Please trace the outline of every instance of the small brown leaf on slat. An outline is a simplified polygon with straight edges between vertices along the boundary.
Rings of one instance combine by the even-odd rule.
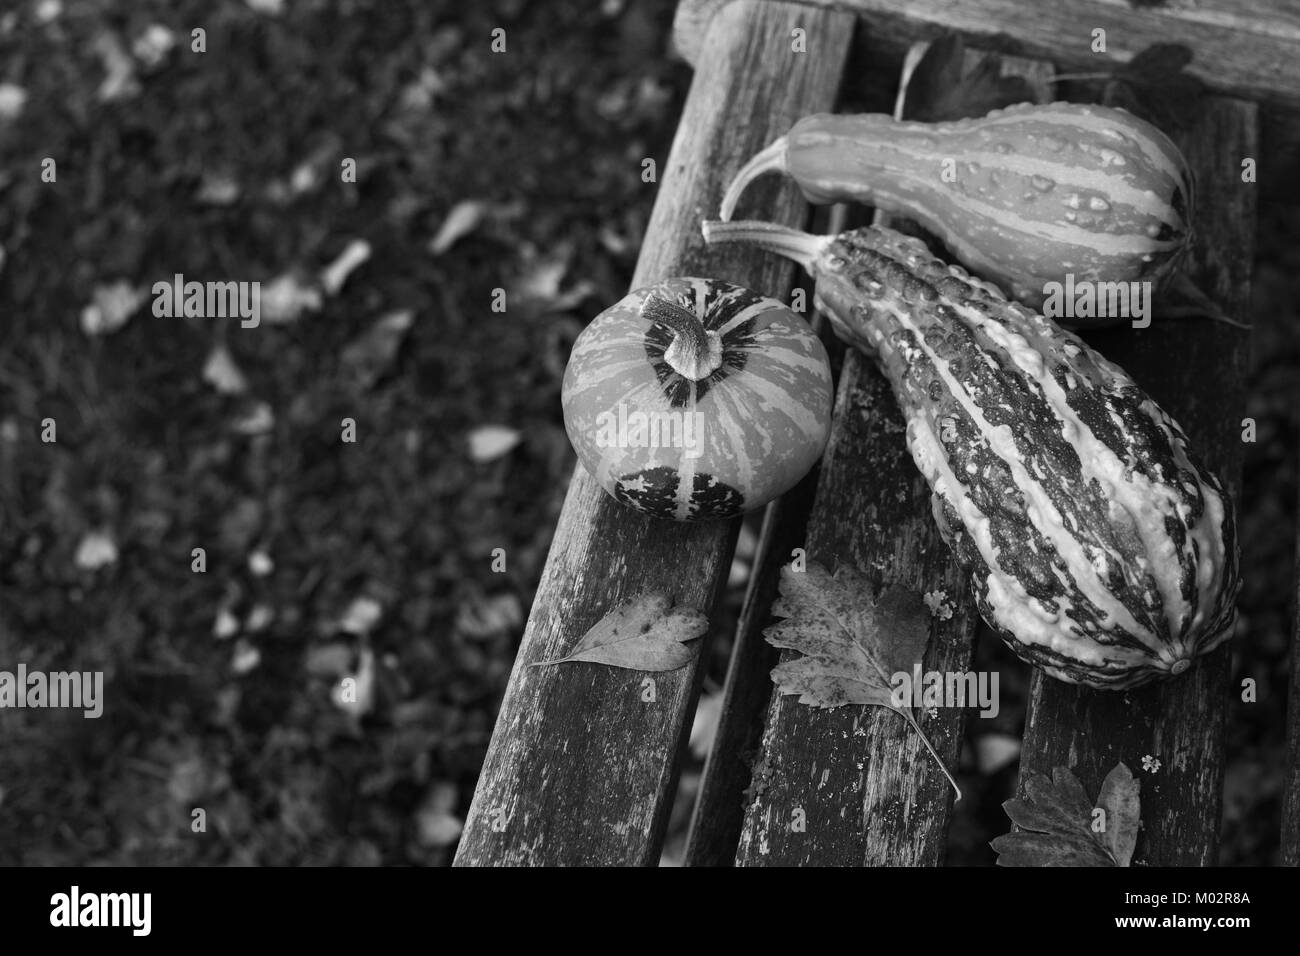
[[[1003,807],[1012,822],[1022,829],[997,837],[990,845],[998,854],[998,866],[1128,866],[1136,843],[1139,819],[1138,783],[1124,764],[1120,763],[1107,775],[1096,803],[1089,800],[1081,783],[1068,768],[1054,767],[1052,778],[1031,772],[1025,778],[1024,798],[1005,801]],[[1105,821],[1099,832],[1095,827],[1096,821]],[[1098,808],[1105,812],[1103,817],[1095,812]]]
[[[1107,826],[1102,839],[1120,867],[1129,866],[1136,845],[1140,819],[1140,784],[1125,764],[1121,762],[1112,769],[1103,782],[1097,803],[1106,813]]]
[[[615,608],[588,631],[569,654],[562,658],[531,663],[532,667],[569,662],[587,662],[643,671],[670,671],[682,667],[695,656],[696,649],[684,644],[703,635],[708,628],[708,619],[700,610],[687,606],[672,606],[672,600],[665,594],[656,592],[638,595]]]
[[[964,46],[959,34],[947,33],[930,44],[908,83],[905,110],[906,118],[926,122],[939,122],[987,115],[991,110],[1033,100],[1033,91],[1022,76],[1001,76],[1001,57],[987,54],[970,72],[963,76]]]
[[[920,594],[905,587],[889,586],[877,595],[868,578],[852,566],[841,565],[833,575],[814,562],[801,572],[788,565],[781,570],[780,596],[773,604],[772,615],[785,619],[763,631],[769,644],[797,651],[805,656],[778,664],[770,674],[780,694],[798,694],[800,703],[823,708],[857,704],[888,707],[903,716],[911,725],[948,778],[960,800],[962,793],[906,706],[897,706],[893,691],[893,675],[902,672],[910,675],[922,659],[929,637],[930,617]]]

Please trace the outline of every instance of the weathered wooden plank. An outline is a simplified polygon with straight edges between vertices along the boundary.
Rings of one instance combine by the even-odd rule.
[[[616,603],[638,592],[665,589],[681,601],[709,610],[726,575],[739,522],[682,525],[643,518],[608,498],[579,466],[573,477],[458,849],[456,864],[656,864],[698,688],[698,661],[671,673],[650,675],[587,664],[529,668],[527,662],[559,657]],[[711,53],[696,73],[668,160],[661,167],[661,184],[633,282],[635,288],[673,274],[720,275],[772,295],[790,289],[794,270],[772,258],[704,249],[698,225],[703,215],[717,208],[723,186],[717,173],[765,145],[803,113],[831,106],[847,52],[853,18],[833,11],[812,12],[783,4],[743,2],[731,6],[712,23],[705,41]],[[783,188],[774,200],[773,213],[782,221],[798,225],[807,209],[793,190]],[[789,37],[796,25],[807,31],[808,54],[793,53]],[[654,680],[655,700],[643,700],[646,679]]]
[[[1287,768],[1283,786],[1281,858],[1285,866],[1300,866],[1300,528],[1297,537],[1295,579],[1296,618],[1293,627],[1291,651],[1291,678],[1287,704]]]
[[[737,854],[740,865],[821,865],[936,864],[941,861],[950,787],[901,716],[876,708],[846,707],[824,712],[798,703],[795,698],[776,696],[770,702],[759,762]],[[976,618],[960,576],[939,541],[929,514],[928,493],[903,445],[903,421],[885,381],[865,360],[847,355],[837,398],[837,418],[826,455],[808,534],[808,558],[833,568],[846,561],[865,570],[876,585],[895,583],[923,591],[943,590],[955,611],[951,620],[934,622],[925,670],[966,670],[970,659],[970,637]],[[953,764],[961,737],[962,713],[943,709],[936,720],[921,714],[917,718],[942,757]],[[800,810],[802,829],[794,825]]]
[[[1086,690],[1034,673],[1020,773],[1048,770],[1059,765],[1074,767],[1089,794],[1097,794],[1103,776],[1121,759],[1142,779],[1142,831],[1135,858],[1151,865],[1210,865],[1216,861],[1224,766],[1223,728],[1228,705],[1239,702],[1229,686],[1229,649],[1225,648],[1200,660],[1181,678],[1126,693]],[[1245,408],[1243,384],[1248,364],[1249,333],[1211,320],[1156,319],[1148,329],[1120,328],[1088,336],[1090,342],[1123,367],[1185,428],[1198,455],[1225,481],[1234,499],[1240,501],[1242,456],[1241,423]],[[1255,105],[1218,97],[1208,99],[1195,129],[1178,139],[1197,176],[1196,244],[1190,274],[1229,315],[1248,318],[1249,288],[1256,229],[1255,186],[1241,182],[1241,159],[1257,156],[1257,109]],[[1156,773],[1142,772],[1144,756],[1161,761]]]
[[[757,747],[772,689],[769,673],[778,660],[778,651],[764,640],[762,629],[771,622],[770,607],[778,593],[779,568],[791,559],[793,549],[804,545],[805,530],[819,473],[816,468],[795,489],[770,506],[764,517],[754,565],[738,623],[736,638],[728,668],[721,712],[693,811],[685,855],[687,866],[732,866],[743,821],[742,796],[751,779],[750,761]]]
[[[939,865],[943,858],[953,791],[922,743],[900,715],[878,708],[846,707],[825,712],[797,703],[797,698],[776,696],[770,701],[759,763],[736,858],[741,865]],[[949,620],[934,619],[923,670],[961,673],[970,667],[977,616],[962,576],[943,544],[931,516],[929,489],[916,469],[904,441],[904,423],[887,382],[864,355],[850,351],[841,374],[834,424],[808,529],[808,558],[833,568],[847,561],[868,573],[876,587],[898,583],[922,593],[940,592],[954,612]],[[920,712],[916,717],[946,765],[955,770],[967,714],[960,708],[938,708],[932,717]],[[1028,75],[1041,96],[1048,67],[1020,61],[1003,63],[1004,71]],[[981,57],[972,51],[965,62],[969,71]],[[798,656],[785,651],[783,661]]]
[[[868,46],[871,52],[900,58],[913,41],[932,38],[942,30],[955,30],[977,46],[1025,56],[1045,58],[1068,70],[1094,71],[1127,60],[1153,42],[1185,43],[1196,55],[1190,70],[1214,90],[1292,110],[1300,108],[1300,8],[1287,0],[1218,0],[1138,6],[1126,0],[972,0],[958,4],[947,0],[801,0],[811,7],[852,10],[870,23]],[[680,0],[674,24],[674,46],[687,61],[699,62],[705,26],[730,0]],[[1093,30],[1106,30],[1106,53],[1092,52]]]

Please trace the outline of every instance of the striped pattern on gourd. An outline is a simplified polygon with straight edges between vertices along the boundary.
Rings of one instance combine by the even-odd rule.
[[[1190,242],[1194,196],[1191,170],[1178,148],[1158,128],[1122,110],[1092,105],[1057,103],[1042,105],[1025,104],[991,112],[985,117],[932,124],[897,120],[887,115],[812,115],[799,120],[789,133],[747,164],[727,191],[721,218],[728,219],[745,184],[765,172],[778,169],[793,177],[811,202],[859,201],[912,219],[943,240],[955,257],[974,272],[997,283],[1014,298],[1039,309],[1045,300],[1044,285],[1073,274],[1076,282],[1159,281],[1169,274]]]
[[[1231,635],[1239,586],[1237,543],[1232,505],[1218,479],[1198,463],[1181,428],[1118,367],[1048,319],[1002,297],[994,287],[934,258],[922,242],[879,227],[819,238],[765,223],[705,224],[708,241],[747,241],[795,258],[816,277],[816,298],[841,337],[871,354],[888,378],[907,420],[907,440],[916,464],[931,487],[934,513],[940,532],[967,573],[981,614],[1019,656],[1063,680],[1103,688],[1127,688],[1186,670],[1191,659],[1219,645]]]
[[[622,503],[653,517],[684,521],[728,518],[763,505],[795,485],[818,460],[828,439],[833,398],[831,373],[825,349],[805,321],[780,302],[723,281],[675,276],[648,288],[635,290],[597,316],[576,339],[561,387],[565,431],[585,468],[609,494]],[[684,359],[682,351],[690,342],[691,323],[709,343]],[[687,322],[676,329],[665,322]]]

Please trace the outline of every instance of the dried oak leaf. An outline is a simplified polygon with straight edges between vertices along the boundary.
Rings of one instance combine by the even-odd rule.
[[[984,56],[975,67],[963,76],[964,44],[959,34],[947,33],[931,43],[908,81],[905,110],[906,119],[927,122],[938,122],[986,115],[990,111],[1034,99],[1032,88],[1022,76],[1001,76],[1001,57],[992,54]]]
[[[841,565],[833,575],[817,563],[809,563],[804,571],[796,571],[791,564],[781,568],[780,596],[771,608],[773,616],[785,619],[763,631],[770,645],[799,652],[803,657],[777,664],[770,676],[781,694],[798,694],[800,703],[826,708],[848,705],[886,706],[904,717],[912,725],[961,798],[960,790],[906,706],[896,706],[890,677],[899,672],[911,673],[921,660],[929,638],[930,616],[921,595],[910,589],[891,585],[877,595],[868,578],[855,568]]]
[[[1018,829],[997,838],[990,844],[999,855],[997,863],[1002,866],[1129,866],[1136,842],[1139,825],[1139,783],[1122,761],[1104,779],[1097,802],[1091,802],[1079,781],[1068,768],[1054,768],[1052,778],[1032,772],[1026,776],[1024,798],[1006,801],[1002,806]]]
[[[1180,44],[1160,43],[1145,48],[1112,73],[1103,93],[1103,103],[1110,106],[1121,107],[1149,120],[1164,129],[1189,127],[1196,119],[1204,89],[1202,81],[1184,71],[1194,58],[1192,50]]]
[[[670,671],[682,667],[695,656],[696,650],[684,644],[703,635],[708,627],[708,618],[696,608],[682,605],[674,606],[669,595],[655,592],[640,594],[617,606],[587,632],[569,654],[559,659],[533,662],[531,666],[583,661],[642,671]]]

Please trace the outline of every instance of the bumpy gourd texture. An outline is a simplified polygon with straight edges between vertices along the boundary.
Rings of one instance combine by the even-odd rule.
[[[1221,644],[1232,632],[1239,581],[1234,513],[1220,482],[1189,454],[1185,433],[1119,368],[1041,315],[1004,299],[996,289],[933,257],[921,242],[885,229],[867,228],[825,243],[813,266],[817,298],[841,336],[877,358],[906,416],[908,446],[931,491],[938,528],[969,576],[981,613],[1020,657],[1069,682],[1116,690],[1186,670],[1188,660]]]

